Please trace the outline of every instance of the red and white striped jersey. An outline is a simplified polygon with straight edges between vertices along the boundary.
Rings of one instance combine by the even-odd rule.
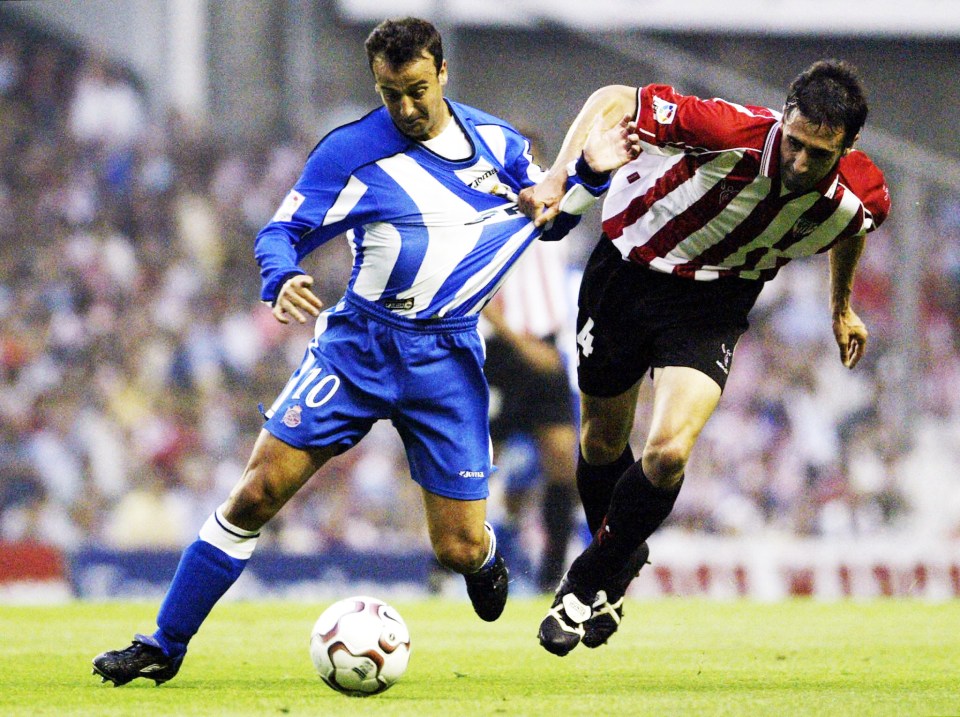
[[[840,240],[865,234],[880,225],[890,209],[890,196],[882,173],[865,153],[855,150],[842,157],[836,169],[813,190],[803,194],[789,193],[780,183],[781,114],[771,109],[681,95],[667,85],[649,85],[639,89],[637,122],[643,150],[637,159],[623,166],[615,176],[602,208],[603,230],[625,257],[657,270],[706,281],[726,276],[768,280],[789,260],[826,251]]]
[[[569,329],[573,317],[567,279],[566,258],[567,254],[564,242],[534,241],[516,264],[512,274],[491,301],[501,306],[506,323],[512,331],[541,338],[552,336],[557,337]]]

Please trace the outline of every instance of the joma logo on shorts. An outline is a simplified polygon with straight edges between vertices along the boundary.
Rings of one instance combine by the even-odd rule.
[[[458,472],[460,477],[469,478],[483,478],[485,474],[481,471],[464,471],[466,470]]]

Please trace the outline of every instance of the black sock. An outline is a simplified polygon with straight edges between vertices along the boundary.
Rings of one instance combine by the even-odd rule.
[[[592,465],[586,462],[581,451],[578,458],[576,479],[580,498],[583,505],[588,527],[592,536],[596,533],[608,511],[615,486],[623,474],[636,461],[628,444],[620,457],[611,464],[601,465]]]
[[[543,591],[553,591],[561,579],[565,564],[566,552],[573,525],[574,488],[570,485],[557,483],[547,483],[544,488],[542,507],[542,519],[546,534],[546,541],[538,577],[538,587]]]
[[[626,471],[616,486],[604,524],[594,537],[587,549],[575,560],[570,570],[571,579],[589,591],[595,591],[608,578],[623,568],[636,549],[663,523],[672,510],[683,482],[673,488],[665,490],[652,485],[643,472],[641,462],[638,461]]]

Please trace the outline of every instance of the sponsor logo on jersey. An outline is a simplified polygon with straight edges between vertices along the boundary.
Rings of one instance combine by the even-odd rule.
[[[519,207],[513,203],[501,206],[478,213],[474,219],[464,223],[465,226],[473,225],[481,223],[493,223],[512,220],[521,214]]]
[[[282,423],[289,428],[296,428],[301,424],[302,416],[302,408],[298,405],[294,405],[287,409],[282,419]]]
[[[468,478],[481,478],[485,477],[485,473],[482,471],[471,471],[463,470],[458,473],[459,477]]]
[[[468,187],[481,192],[506,196],[509,191],[509,187],[505,187],[500,181],[498,168],[482,157],[480,157],[477,162],[468,168],[454,171],[455,175]],[[516,201],[516,195],[509,197],[512,201]]]
[[[485,180],[497,174],[497,170],[494,168],[490,168],[479,176],[471,181],[468,185],[473,188],[479,188],[483,184]]]
[[[677,107],[676,103],[669,102],[654,95],[653,102],[653,112],[655,121],[660,124],[664,125],[672,123],[675,117]]]

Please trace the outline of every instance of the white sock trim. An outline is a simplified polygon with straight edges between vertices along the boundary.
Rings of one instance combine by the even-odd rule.
[[[485,521],[483,526],[490,537],[490,543],[488,552],[481,567],[481,571],[484,568],[489,566],[493,562],[496,552],[496,535],[492,526],[490,523]]]
[[[255,548],[260,534],[259,531],[248,531],[233,525],[223,517],[223,506],[220,506],[207,520],[200,529],[199,534],[200,539],[218,548],[231,557],[237,559],[246,560],[250,558]]]

